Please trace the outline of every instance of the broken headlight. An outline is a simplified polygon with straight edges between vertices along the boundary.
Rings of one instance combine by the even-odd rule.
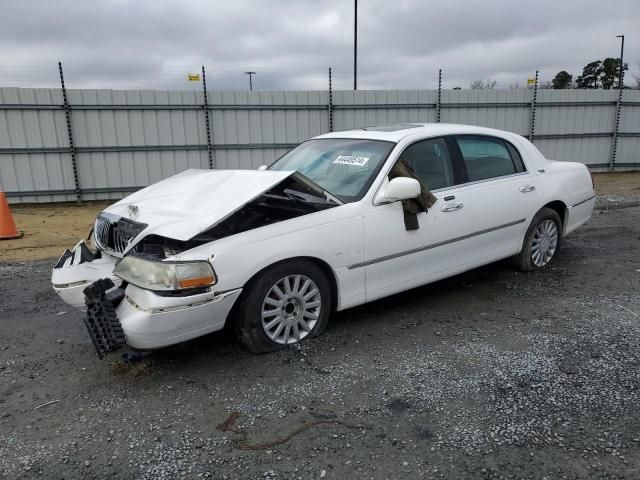
[[[123,280],[144,289],[155,291],[172,291],[212,286],[218,281],[210,263],[205,261],[171,262],[153,261],[132,255],[128,255],[121,260],[114,270],[114,274]]]

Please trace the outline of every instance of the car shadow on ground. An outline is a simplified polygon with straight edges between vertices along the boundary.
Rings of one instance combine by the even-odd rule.
[[[441,310],[452,304],[459,305],[469,291],[482,297],[492,293],[501,288],[498,284],[504,277],[518,273],[509,260],[505,260],[471,270],[458,275],[400,293],[340,312],[333,312],[326,331],[317,338],[302,343],[313,342],[313,348],[328,349],[335,345],[335,341],[340,337],[340,343],[355,343],[361,336],[364,330],[371,332],[391,326],[396,326],[410,318],[416,317],[416,311],[422,317],[432,308]],[[151,352],[154,364],[172,366],[192,364],[217,357],[230,357],[238,360],[255,357],[239,344],[231,328],[224,329],[192,340]],[[273,355],[286,357],[295,356],[300,348],[297,344],[263,357]]]

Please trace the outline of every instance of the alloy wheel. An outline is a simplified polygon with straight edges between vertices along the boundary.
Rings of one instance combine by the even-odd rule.
[[[531,259],[535,266],[542,267],[550,261],[556,250],[558,242],[558,230],[555,222],[547,219],[541,222],[536,229],[532,238]]]
[[[322,300],[319,288],[313,280],[303,275],[296,274],[284,277],[276,282],[268,291],[263,301],[261,311],[261,323],[264,331],[268,338],[278,344],[286,345],[298,342],[311,333],[319,318]]]

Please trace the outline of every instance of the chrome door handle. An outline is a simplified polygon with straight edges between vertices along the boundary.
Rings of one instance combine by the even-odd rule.
[[[519,190],[523,193],[526,193],[534,191],[537,188],[533,185],[528,184],[520,186]]]
[[[448,203],[442,206],[441,209],[442,212],[450,212],[455,211],[460,209],[464,206],[463,202],[459,201],[460,202],[456,202]]]

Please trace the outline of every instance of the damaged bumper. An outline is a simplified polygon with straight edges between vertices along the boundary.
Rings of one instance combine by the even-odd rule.
[[[55,266],[52,276],[53,288],[67,304],[86,309],[85,325],[98,354],[102,358],[105,354],[118,349],[125,344],[138,349],[154,349],[182,342],[223,328],[229,313],[242,289],[215,293],[212,288],[206,291],[189,295],[166,293],[157,293],[124,283],[112,274],[117,259],[104,254],[99,259],[90,251],[84,242],[80,242],[73,250],[65,252]]]
[[[122,327],[115,313],[115,308],[122,300],[124,296],[124,291],[121,287],[113,290],[114,284],[109,278],[97,281],[84,289],[87,308],[86,315],[83,320],[99,357],[103,358],[105,354],[116,350],[125,344],[125,336]]]
[[[182,342],[223,328],[227,317],[242,289],[236,289],[231,291],[219,293],[210,292],[180,297],[165,297],[129,284],[125,291],[124,299],[120,302],[115,311],[124,331],[127,344],[137,349],[154,349]]]
[[[84,241],[79,241],[72,250],[65,250],[53,268],[51,280],[53,289],[61,298],[67,304],[77,308],[85,309],[85,302],[84,289],[99,279],[108,278],[116,285],[120,285],[121,280],[113,275],[113,270],[118,259],[107,254],[97,255],[91,251]]]

